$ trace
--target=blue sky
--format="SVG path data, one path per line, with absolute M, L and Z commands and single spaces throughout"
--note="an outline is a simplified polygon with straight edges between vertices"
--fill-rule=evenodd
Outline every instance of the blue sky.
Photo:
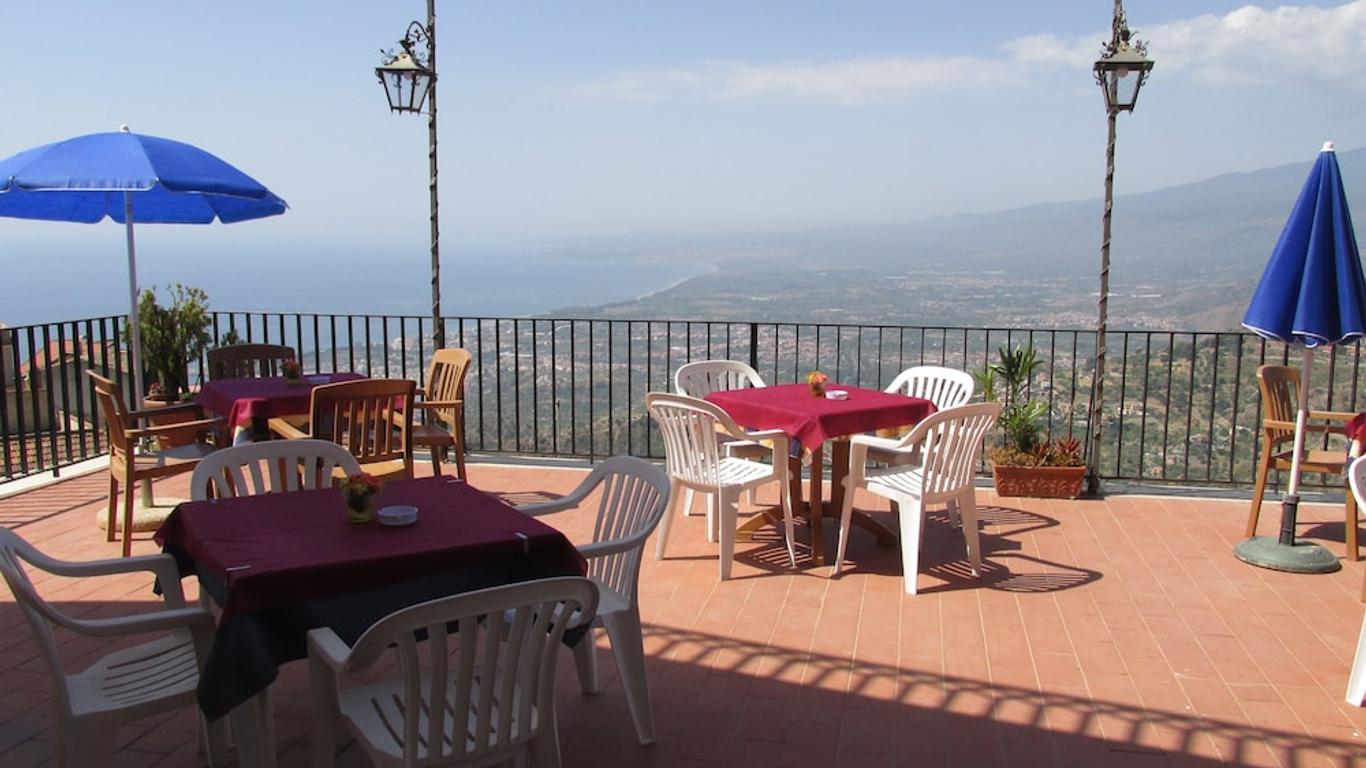
M 1089 69 L 1109 28 L 1109 0 L 955 3 L 912 1 L 466 2 L 438 0 L 442 226 L 445 249 L 454 259 L 527 242 L 630 232 L 743 230 L 884 223 L 1101 195 L 1106 117 Z M 254 175 L 291 203 L 292 211 L 276 220 L 220 228 L 211 245 L 189 228 L 143 228 L 151 246 L 229 249 L 248 260 L 308 251 L 321 263 L 333 250 L 422 253 L 426 245 L 426 132 L 423 118 L 389 114 L 371 68 L 425 7 L 421 1 L 245 0 L 213 4 L 167 0 L 54 2 L 0 4 L 8 63 L 0 156 L 65 137 L 131 125 L 135 130 L 199 144 Z M 1120 116 L 1117 191 L 1122 194 L 1286 162 L 1310 162 L 1322 141 L 1333 138 L 1344 149 L 1366 145 L 1362 111 L 1366 40 L 1366 2 L 1282 5 L 1196 0 L 1131 0 L 1128 18 L 1158 64 L 1134 114 Z M 0 219 L 0 242 L 106 252 L 120 244 L 110 231 Z

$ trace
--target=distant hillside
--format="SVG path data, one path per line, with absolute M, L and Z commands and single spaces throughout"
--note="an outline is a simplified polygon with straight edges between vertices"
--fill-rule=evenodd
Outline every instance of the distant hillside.
M 1102 204 L 1098 199 L 1035 205 L 1007 211 L 957 215 L 906 225 L 793 232 L 670 237 L 657 244 L 716 265 L 721 269 L 639 300 L 577 312 L 613 316 L 884 322 L 935 325 L 998 325 L 1048 327 L 1088 327 L 1094 323 Z M 1112 243 L 1111 316 L 1116 326 L 1192 330 L 1236 329 L 1248 299 L 1312 165 L 1311 157 L 1303 162 L 1214 178 L 1141 194 L 1116 197 Z M 1338 153 L 1350 202 L 1356 202 L 1357 221 L 1366 203 L 1366 148 Z

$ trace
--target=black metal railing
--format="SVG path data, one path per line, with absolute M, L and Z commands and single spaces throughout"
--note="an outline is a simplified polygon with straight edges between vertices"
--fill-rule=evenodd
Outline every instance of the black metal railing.
M 672 374 L 682 363 L 711 357 L 749 361 L 771 384 L 800 381 L 808 370 L 822 369 L 838 383 L 880 388 L 907 365 L 934 364 L 975 371 L 994 358 L 1002 345 L 1034 345 L 1044 363 L 1031 384 L 1032 396 L 1046 400 L 1049 433 L 1083 438 L 1088 433 L 1095 335 L 1092 331 L 705 321 L 471 317 L 446 319 L 447 345 L 467 347 L 474 358 L 466 386 L 467 446 L 475 452 L 594 458 L 623 453 L 660 457 L 662 449 L 642 403 L 646 391 L 672 389 Z M 1260 451 L 1261 401 L 1255 377 L 1257 365 L 1290 361 L 1287 347 L 1244 333 L 1121 331 L 1110 333 L 1103 434 L 1099 467 L 1102 479 L 1214 486 L 1251 485 Z M 58 468 L 103 452 L 103 443 L 84 371 L 96 367 L 124 381 L 127 364 L 121 349 L 123 318 L 110 317 L 4 329 L 7 397 L 0 407 L 0 424 L 6 447 L 2 470 L 6 479 Z M 413 316 L 234 312 L 212 313 L 212 336 L 293 345 L 306 370 L 424 379 L 431 352 L 430 318 Z M 1316 408 L 1361 411 L 1361 347 L 1351 344 L 1318 355 L 1312 377 L 1311 401 Z M 1307 485 L 1323 485 L 1322 478 L 1308 476 Z M 53 362 L 32 366 L 35 357 Z

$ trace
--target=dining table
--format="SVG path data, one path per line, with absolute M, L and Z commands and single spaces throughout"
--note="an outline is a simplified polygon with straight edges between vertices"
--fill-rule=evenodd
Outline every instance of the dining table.
M 721 408 L 741 426 L 756 430 L 779 429 L 791 437 L 797 447 L 789 460 L 794 513 L 809 520 L 813 564 L 825 564 L 824 509 L 827 504 L 837 512 L 841 507 L 850 454 L 848 436 L 911 427 L 936 411 L 931 400 L 855 386 L 830 383 L 823 394 L 817 395 L 804 383 L 716 391 L 704 398 Z M 855 509 L 850 522 L 874 535 L 880 545 L 894 545 L 898 539 L 893 531 L 874 518 Z M 753 533 L 779 520 L 771 510 L 743 522 L 737 532 L 737 540 L 752 540 Z M 825 444 L 830 443 L 831 490 L 828 502 L 823 500 Z M 809 487 L 804 502 L 801 487 L 801 462 L 808 455 L 810 460 Z M 843 396 L 826 396 L 841 391 Z
M 367 378 L 360 374 L 349 372 L 335 372 L 303 376 L 292 380 L 281 377 L 266 377 L 210 380 L 203 385 L 196 399 L 200 407 L 223 416 L 232 435 L 234 445 L 268 438 L 267 421 L 273 417 L 306 416 L 309 412 L 312 392 L 315 387 L 327 384 Z
M 282 664 L 307 656 L 306 636 L 311 629 L 327 626 L 350 645 L 379 619 L 408 606 L 449 595 L 535 579 L 587 574 L 586 560 L 561 532 L 453 476 L 394 481 L 379 491 L 376 506 L 409 505 L 418 508 L 417 522 L 401 527 L 349 522 L 341 491 L 331 488 L 180 503 L 153 537 L 175 560 L 182 577 L 194 575 L 221 609 L 215 636 L 200 676 L 197 693 L 200 708 L 209 721 L 229 714 L 244 765 L 274 766 L 274 739 L 268 692 Z M 565 641 L 578 642 L 583 632 Z

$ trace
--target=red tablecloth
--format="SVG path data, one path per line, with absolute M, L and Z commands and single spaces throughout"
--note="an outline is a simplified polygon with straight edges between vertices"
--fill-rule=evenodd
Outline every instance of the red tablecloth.
M 230 429 L 250 428 L 254 419 L 308 414 L 312 389 L 322 384 L 366 378 L 356 373 L 343 372 L 302 377 L 302 383 L 290 385 L 281 377 L 212 380 L 204 384 L 196 400 L 204 408 L 224 416 Z
M 888 428 L 914 425 L 936 410 L 930 400 L 864 388 L 833 384 L 827 385 L 827 390 L 843 390 L 849 393 L 847 400 L 833 400 L 812 396 L 806 383 L 721 391 L 707 395 L 705 399 L 721 407 L 740 425 L 753 429 L 780 429 L 798 440 L 809 449 L 818 446 L 827 439 Z
M 1360 439 L 1366 440 L 1366 413 L 1359 413 L 1347 423 L 1345 428 L 1346 436 L 1349 441 Z
M 331 489 L 182 503 L 155 533 L 155 540 L 164 547 L 178 549 L 193 559 L 198 572 L 226 583 L 227 593 L 221 623 L 227 623 L 235 614 L 268 610 L 332 595 L 383 586 L 482 559 L 527 557 L 553 561 L 551 571 L 586 574 L 586 561 L 559 531 L 520 513 L 502 501 L 451 477 L 436 477 L 391 483 L 381 491 L 376 507 L 401 504 L 419 507 L 419 520 L 406 528 L 348 523 L 340 490 Z

